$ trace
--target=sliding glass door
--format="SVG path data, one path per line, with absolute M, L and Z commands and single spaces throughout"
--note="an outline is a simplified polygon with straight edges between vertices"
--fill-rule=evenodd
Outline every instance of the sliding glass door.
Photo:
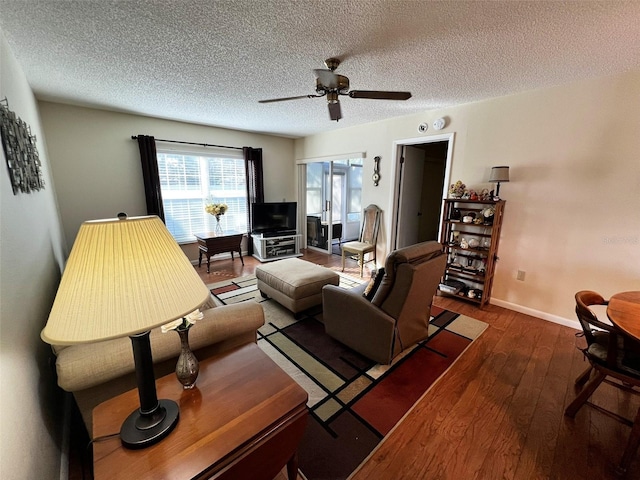
M 360 200 L 362 181 L 362 159 L 352 159 L 323 162 L 311 162 L 306 164 L 305 194 L 306 200 L 306 227 L 307 247 L 320 250 L 329 253 L 340 253 L 340 245 L 343 241 L 358 238 L 361 206 Z

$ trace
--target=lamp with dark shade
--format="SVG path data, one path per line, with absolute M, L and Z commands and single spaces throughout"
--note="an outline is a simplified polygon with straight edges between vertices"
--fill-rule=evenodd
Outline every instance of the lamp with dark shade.
M 509 182 L 509 166 L 497 166 L 493 167 L 492 166 L 489 182 L 493 183 L 497 183 L 496 190 L 494 197 L 499 199 L 499 191 L 501 182 Z
M 65 345 L 97 342 L 127 336 L 131 337 L 140 404 L 140 408 L 126 418 L 119 433 L 124 447 L 135 449 L 145 448 L 158 442 L 168 435 L 178 423 L 179 411 L 177 403 L 169 399 L 157 400 L 151 348 L 149 338 L 150 330 L 187 315 L 200 307 L 209 298 L 209 292 L 187 257 L 157 216 L 127 218 L 125 214 L 118 214 L 119 219 L 96 220 L 82 223 L 65 268 L 47 323 L 40 336 L 48 344 Z

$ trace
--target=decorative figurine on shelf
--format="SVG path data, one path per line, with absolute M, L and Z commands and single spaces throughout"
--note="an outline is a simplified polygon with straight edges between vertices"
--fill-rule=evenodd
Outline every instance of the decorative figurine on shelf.
M 453 209 L 451 213 L 451 217 L 450 219 L 454 221 L 460 221 L 462 215 L 459 209 Z
M 490 201 L 492 198 L 492 192 L 490 193 L 488 189 L 486 189 L 486 188 L 482 190 L 480 194 L 480 200 L 486 201 Z
M 473 201 L 478 200 L 478 195 L 476 191 L 472 189 L 473 190 L 469 190 L 469 199 Z
M 466 185 L 459 180 L 454 184 L 451 184 L 449 190 L 449 197 L 452 198 L 462 198 L 466 190 Z
M 482 210 L 483 222 L 486 225 L 492 225 L 493 223 L 495 212 L 495 207 L 493 206 L 489 206 Z
M 460 247 L 463 249 L 468 249 L 469 247 L 468 241 L 464 238 L 462 238 L 460 243 Z

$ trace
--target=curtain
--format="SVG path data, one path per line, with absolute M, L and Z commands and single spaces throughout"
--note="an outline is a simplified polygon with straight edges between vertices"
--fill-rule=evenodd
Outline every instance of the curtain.
M 155 140 L 153 136 L 139 135 L 137 137 L 140 154 L 143 176 L 147 209 L 147 214 L 152 215 L 156 215 L 164 222 L 165 220 L 160 183 Z
M 243 147 L 243 151 L 246 175 L 247 195 L 247 210 L 249 235 L 251 231 L 252 219 L 251 205 L 254 203 L 264 203 L 263 173 L 262 154 L 262 148 Z M 249 236 L 248 247 L 249 255 L 253 254 L 253 243 Z

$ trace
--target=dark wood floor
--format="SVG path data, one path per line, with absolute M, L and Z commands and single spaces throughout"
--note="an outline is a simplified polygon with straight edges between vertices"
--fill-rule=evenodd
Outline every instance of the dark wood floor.
M 616 465 L 620 459 L 631 429 L 588 406 L 583 407 L 573 420 L 564 416 L 564 410 L 575 396 L 573 381 L 587 366 L 580 351 L 575 347 L 583 341 L 575 336 L 576 330 L 492 305 L 479 309 L 473 304 L 449 298 L 436 297 L 434 304 L 486 322 L 489 327 L 442 379 L 418 403 L 410 413 L 352 478 L 356 480 L 409 479 L 613 479 Z M 640 398 L 603 384 L 591 400 L 632 420 L 640 406 Z M 223 270 L 232 276 L 252 274 L 257 263 L 253 258 L 245 260 L 245 269 L 239 269 L 239 261 L 224 260 L 216 264 L 216 270 Z M 340 256 L 306 251 L 303 259 L 332 268 L 340 268 Z M 640 461 L 637 456 L 626 478 L 640 479 Z M 346 272 L 358 277 L 357 263 L 348 259 Z M 213 282 L 217 276 L 212 266 L 212 274 L 200 273 L 205 283 Z
M 573 420 L 564 416 L 564 409 L 575 396 L 573 381 L 587 366 L 576 346 L 575 330 L 492 305 L 479 309 L 475 305 L 450 298 L 436 297 L 434 304 L 489 323 L 489 328 L 422 399 L 353 476 L 352 480 L 415 479 L 590 479 L 615 479 L 614 469 L 621 456 L 631 429 L 586 405 Z M 246 258 L 244 268 L 237 258 L 216 260 L 214 256 L 209 275 L 204 265 L 196 268 L 205 284 L 253 273 L 259 262 L 252 257 Z M 604 384 L 594 394 L 592 401 L 632 419 L 640 406 L 640 399 Z M 305 251 L 303 259 L 339 270 L 341 260 L 339 256 Z M 640 462 L 637 455 L 626 478 L 640 479 Z M 348 259 L 346 273 L 359 276 L 355 261 Z M 276 480 L 285 480 L 282 472 Z
M 195 267 L 199 274 L 205 284 L 213 283 L 235 277 L 254 274 L 256 265 L 260 265 L 260 261 L 251 256 L 243 256 L 244 267 L 236 255 L 235 260 L 228 258 L 217 259 L 219 257 L 212 257 L 210 269 L 210 273 L 206 273 L 206 265 L 204 261 L 201 267 Z M 340 271 L 341 269 L 341 256 L 334 254 L 328 254 L 309 249 L 302 249 L 303 254 L 302 259 Z M 348 257 L 346 259 L 344 273 L 359 278 L 359 268 L 356 261 Z M 371 272 L 370 269 L 374 262 L 364 264 L 363 278 L 369 280 Z
M 575 397 L 573 381 L 587 366 L 576 346 L 575 330 L 491 305 L 482 309 L 455 299 L 436 297 L 435 304 L 486 322 L 490 326 L 431 391 L 427 393 L 398 427 L 354 476 L 352 480 L 385 479 L 612 479 L 630 433 L 630 428 L 585 405 L 573 420 L 564 416 L 564 409 Z M 633 419 L 640 405 L 640 398 L 603 384 L 592 397 L 594 403 Z M 640 463 L 637 455 L 626 478 L 640 479 Z

